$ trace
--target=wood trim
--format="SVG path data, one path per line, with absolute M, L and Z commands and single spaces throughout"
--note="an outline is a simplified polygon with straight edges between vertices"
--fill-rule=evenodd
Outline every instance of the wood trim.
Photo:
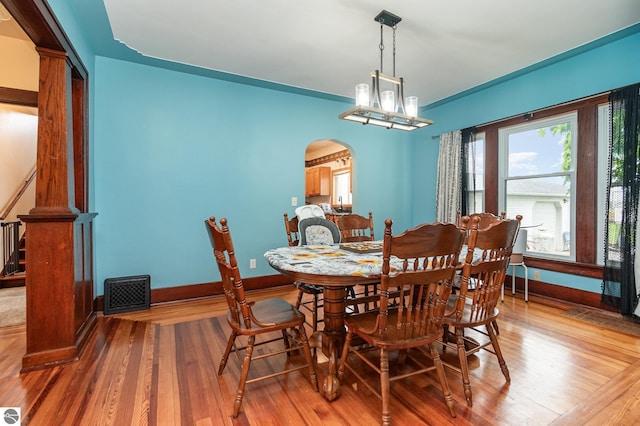
M 498 143 L 489 143 L 490 140 L 498 140 L 498 127 L 492 127 L 484 130 L 478 129 L 478 132 L 485 131 L 485 160 L 486 164 L 485 169 L 485 211 L 498 215 L 498 174 L 499 154 Z M 493 173 L 489 173 L 488 171 L 493 171 Z
M 599 265 L 584 263 L 536 258 L 528 256 L 525 256 L 525 264 L 529 267 L 546 270 L 593 278 L 602 279 L 603 275 L 603 267 Z
M 26 286 L 27 290 L 27 353 L 23 359 L 23 368 L 28 369 L 76 360 L 96 325 L 93 307 L 93 236 L 92 221 L 95 215 L 84 210 L 88 205 L 88 166 L 86 146 L 88 142 L 87 89 L 88 73 L 46 0 L 2 0 L 3 4 L 33 42 L 40 57 L 37 104 L 38 112 L 38 130 L 36 194 L 36 205 L 29 214 L 20 218 L 26 222 L 27 266 Z M 5 95 L 29 99 L 30 94 L 4 91 Z
M 320 157 L 311 160 L 305 161 L 305 167 L 311 167 L 323 164 L 344 158 L 350 157 L 351 155 L 350 151 L 347 149 L 341 151 Z
M 579 241 L 591 241 L 595 244 L 579 244 L 576 248 L 576 263 L 595 263 L 597 258 L 596 252 L 597 224 L 597 190 L 598 184 L 597 180 L 598 164 L 598 134 L 597 130 L 598 118 L 598 103 L 590 103 L 580 106 L 577 111 L 578 117 L 577 159 L 576 174 L 576 182 L 580 183 L 576 188 L 576 237 L 579 237 Z
M 74 74 L 81 79 L 85 79 L 89 76 L 87 70 L 56 17 L 46 1 L 47 0 L 2 0 L 2 3 L 27 35 L 37 47 L 42 48 L 65 52 L 69 57 L 72 64 Z
M 151 289 L 151 304 L 154 305 L 171 302 L 175 302 L 214 296 L 223 294 L 222 283 L 219 281 L 206 283 L 156 289 Z M 243 279 L 243 283 L 246 290 L 256 290 L 277 287 L 290 284 L 293 282 L 282 274 L 265 276 L 248 278 Z M 104 311 L 104 296 L 102 295 L 96 298 L 94 305 L 96 311 Z
M 38 92 L 12 88 L 4 87 L 0 87 L 0 103 L 4 103 L 24 106 L 33 107 L 37 108 L 38 104 Z
M 563 286 L 528 279 L 529 291 L 529 295 L 541 296 L 547 298 L 559 300 L 565 302 L 603 309 L 610 310 L 611 308 L 601 303 L 601 294 Z M 516 277 L 516 290 L 519 294 L 524 292 L 524 278 Z M 505 292 L 510 292 L 512 279 L 508 274 L 505 280 Z

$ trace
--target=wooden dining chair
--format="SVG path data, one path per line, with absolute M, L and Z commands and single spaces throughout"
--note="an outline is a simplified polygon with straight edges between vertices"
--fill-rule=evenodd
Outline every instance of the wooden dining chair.
M 468 215 L 469 221 L 467 225 L 461 223 L 460 211 L 456 211 L 456 224 L 460 227 L 466 228 L 465 244 L 467 243 L 470 230 L 468 228 L 475 219 L 478 218 L 478 229 L 484 229 L 495 223 L 505 219 L 506 215 L 506 211 L 503 211 L 498 215 L 488 212 L 478 212 Z M 473 283 L 475 282 L 473 278 L 469 278 L 468 290 L 472 290 L 474 286 Z M 497 321 L 492 322 L 496 334 L 499 334 L 499 327 Z M 460 288 L 460 277 L 458 276 L 454 285 L 455 290 Z M 504 301 L 504 283 L 501 289 L 501 300 Z
M 338 378 L 342 380 L 347 369 L 361 382 L 382 400 L 382 425 L 389 425 L 391 421 L 390 404 L 390 382 L 429 371 L 435 370 L 446 403 L 452 417 L 456 416 L 455 407 L 439 354 L 434 344 L 442 335 L 442 321 L 463 242 L 463 232 L 453 224 L 436 223 L 419 225 L 396 236 L 392 236 L 392 221 L 388 218 L 385 222 L 382 271 L 380 290 L 379 309 L 349 316 L 345 320 L 347 334 L 338 369 Z M 362 361 L 361 366 L 369 365 L 380 377 L 380 389 L 367 382 L 366 375 L 361 374 L 347 362 L 352 354 Z M 417 368 L 404 365 L 401 374 L 390 376 L 390 362 L 396 363 L 396 359 L 407 364 L 411 361 Z M 391 305 L 389 301 L 389 289 L 398 289 L 400 303 Z M 399 351 L 402 356 L 390 359 L 389 351 Z M 371 348 L 379 350 L 379 354 L 372 360 Z M 434 360 L 432 365 L 423 363 L 425 356 Z
M 285 230 L 287 237 L 289 246 L 299 246 L 300 240 L 298 228 L 298 224 L 299 220 L 298 217 L 294 215 L 290 220 L 286 211 L 284 214 L 284 220 Z
M 341 236 L 341 242 L 354 242 L 375 241 L 374 225 L 372 212 L 368 212 L 368 217 L 353 213 L 337 216 L 337 223 Z M 348 291 L 346 305 L 352 308 L 356 313 L 360 311 L 360 305 L 364 311 L 377 308 L 376 297 L 378 293 L 379 283 L 372 283 L 355 288 L 351 287 Z
M 507 219 L 499 220 L 485 228 L 480 228 L 481 219 L 478 217 L 462 219 L 470 224 L 468 237 L 467 252 L 461 273 L 461 286 L 459 291 L 450 297 L 444 320 L 444 325 L 455 329 L 455 342 L 451 341 L 446 333 L 441 341 L 444 350 L 448 347 L 455 348 L 458 354 L 459 367 L 449 364 L 448 366 L 460 371 L 467 405 L 472 407 L 472 393 L 470 385 L 468 362 L 469 356 L 483 349 L 495 354 L 506 381 L 510 382 L 510 375 L 499 345 L 497 328 L 495 325 L 500 312 L 497 307 L 512 251 L 522 217 L 518 215 L 515 219 Z M 473 290 L 469 291 L 471 279 L 473 282 Z
M 233 407 L 233 418 L 238 416 L 245 392 L 245 385 L 276 376 L 307 368 L 313 389 L 318 392 L 317 376 L 304 324 L 305 316 L 293 306 L 281 298 L 276 298 L 254 301 L 247 301 L 243 284 L 238 267 L 234 249 L 226 218 L 221 218 L 219 227 L 214 216 L 204 222 L 205 223 L 213 250 L 214 257 L 219 270 L 228 307 L 227 321 L 232 331 L 218 369 L 218 375 L 222 375 L 229 356 L 232 351 L 236 354 L 242 367 Z M 252 361 L 279 355 L 284 353 L 288 355 L 285 366 L 283 370 L 249 379 L 249 373 Z M 302 364 L 293 362 L 289 355 L 302 349 L 306 362 Z M 270 352 L 267 344 L 283 340 L 283 349 Z M 256 336 L 266 336 L 257 343 Z M 265 349 L 253 350 L 261 345 Z
M 367 217 L 354 213 L 337 216 L 337 224 L 341 234 L 341 242 L 352 242 L 373 241 L 375 240 L 374 231 L 374 224 L 372 214 L 370 211 Z

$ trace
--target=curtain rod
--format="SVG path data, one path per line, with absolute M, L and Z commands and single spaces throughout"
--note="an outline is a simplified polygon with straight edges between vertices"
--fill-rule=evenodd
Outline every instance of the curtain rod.
M 530 115 L 532 118 L 534 114 L 561 106 L 567 105 L 598 97 L 607 94 L 609 94 L 613 91 L 619 89 L 612 89 L 600 93 L 587 96 L 569 101 L 556 104 L 535 110 L 518 114 L 484 123 L 469 127 L 474 127 L 478 128 L 487 126 L 491 125 L 512 119 L 518 117 Z M 433 135 L 432 140 L 439 138 L 441 134 L 439 135 Z

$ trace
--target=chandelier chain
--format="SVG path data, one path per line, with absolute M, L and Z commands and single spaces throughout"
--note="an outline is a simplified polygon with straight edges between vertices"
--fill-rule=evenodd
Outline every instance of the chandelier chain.
M 397 25 L 394 25 L 393 28 L 393 75 L 395 78 L 396 74 L 396 31 Z
M 383 53 L 384 49 L 383 32 L 383 27 L 384 21 L 382 18 L 380 21 L 380 42 L 379 46 L 380 54 L 380 71 L 382 74 L 383 70 Z

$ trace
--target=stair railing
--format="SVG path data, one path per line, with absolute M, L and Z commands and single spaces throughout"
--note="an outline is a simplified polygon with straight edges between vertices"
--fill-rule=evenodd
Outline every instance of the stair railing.
M 26 191 L 30 184 L 34 181 L 36 174 L 36 169 L 34 168 L 27 178 L 22 186 L 16 193 L 12 198 L 10 202 L 8 203 L 1 216 L 0 215 L 0 220 L 3 220 L 7 218 L 12 210 L 21 198 Z
M 21 224 L 20 220 L 15 222 L 2 222 L 0 223 L 2 230 L 3 263 L 4 267 L 0 274 L 0 276 L 9 276 L 15 274 L 20 271 L 19 240 L 20 236 L 19 231 Z

